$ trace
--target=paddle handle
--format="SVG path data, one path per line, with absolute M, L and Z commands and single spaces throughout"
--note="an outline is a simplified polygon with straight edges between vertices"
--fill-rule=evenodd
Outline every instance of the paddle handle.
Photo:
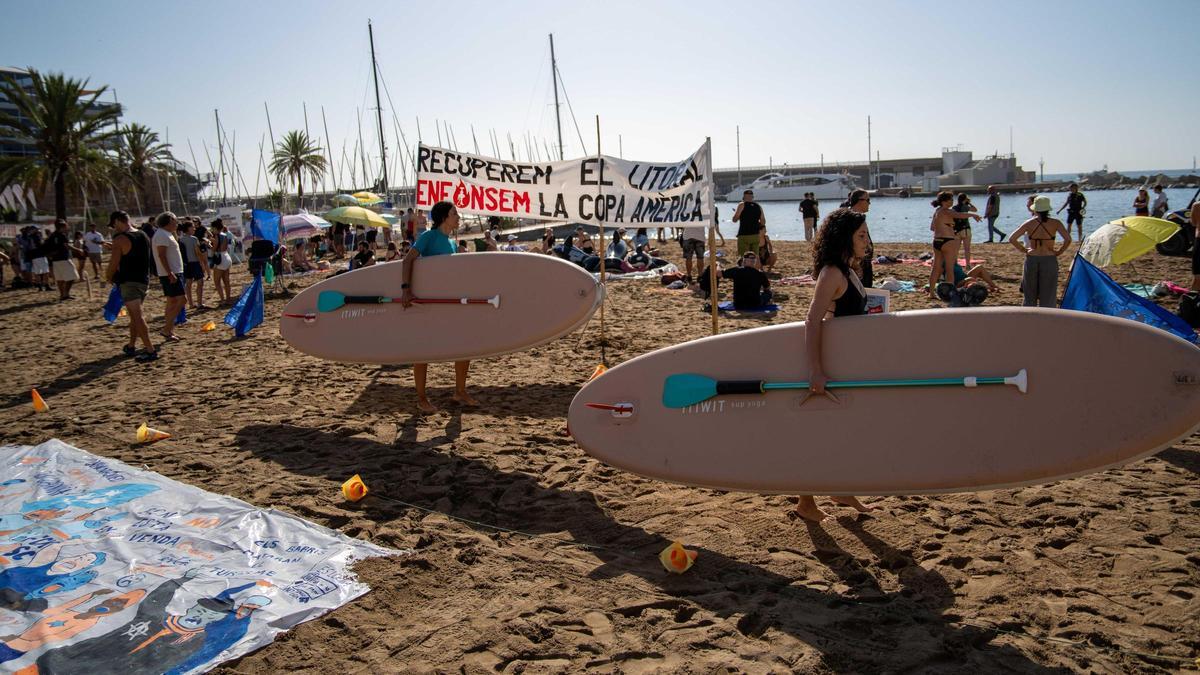
M 716 382 L 716 395 L 759 394 L 763 393 L 768 384 L 761 380 L 730 380 Z M 774 388 L 782 388 L 780 387 L 771 387 Z
M 973 387 L 985 385 L 1012 385 L 1017 387 L 1021 393 L 1027 393 L 1027 373 L 1022 368 L 1017 375 L 1009 377 L 972 377 L 890 380 L 863 380 L 831 381 L 826 383 L 826 388 L 871 388 L 894 387 L 934 387 L 938 386 Z M 730 392 L 723 391 L 721 387 L 726 382 L 717 382 L 717 394 L 730 393 L 756 393 L 774 390 L 806 389 L 810 386 L 808 382 L 761 382 L 761 390 Z M 744 385 L 746 381 L 730 381 L 731 384 Z

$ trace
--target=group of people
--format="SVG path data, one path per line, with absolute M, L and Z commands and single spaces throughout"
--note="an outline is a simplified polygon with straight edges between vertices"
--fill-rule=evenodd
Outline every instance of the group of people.
M 77 232 L 71 237 L 67 222 L 61 219 L 56 221 L 54 227 L 43 232 L 32 225 L 20 229 L 8 254 L 0 249 L 0 285 L 4 285 L 3 268 L 10 265 L 14 273 L 13 286 L 32 288 L 42 291 L 50 290 L 52 280 L 59 291 L 59 301 L 74 299 L 69 293 L 75 282 L 84 277 L 89 260 L 93 269 L 93 280 L 98 280 L 101 257 L 106 242 L 93 224 L 88 224 L 86 232 Z

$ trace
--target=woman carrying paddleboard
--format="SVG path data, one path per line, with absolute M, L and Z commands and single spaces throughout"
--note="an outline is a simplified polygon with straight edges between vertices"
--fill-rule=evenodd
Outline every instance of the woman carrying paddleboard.
M 1056 306 L 1058 272 L 1058 258 L 1072 243 L 1070 232 L 1061 221 L 1048 216 L 1052 207 L 1050 197 L 1037 196 L 1030 207 L 1036 216 L 1023 223 L 1010 237 L 1009 242 L 1026 256 L 1021 285 L 1024 296 L 1024 306 L 1039 306 L 1052 308 Z M 1057 236 L 1063 236 L 1064 242 L 1060 249 L 1053 246 Z M 1028 246 L 1019 239 L 1024 236 L 1028 236 Z
M 813 247 L 813 269 L 816 276 L 816 286 L 805 324 L 806 351 L 809 370 L 809 395 L 833 395 L 824 389 L 828 379 L 822 368 L 823 322 L 827 319 L 843 316 L 860 315 L 866 313 L 866 292 L 858 275 L 854 270 L 866 255 L 871 242 L 864 213 L 849 208 L 840 208 L 831 212 L 817 232 Z M 801 495 L 797 507 L 797 513 L 809 521 L 820 522 L 828 515 L 817 506 L 813 495 Z M 852 507 L 861 512 L 873 510 L 852 496 L 831 497 L 837 503 Z
M 403 259 L 401 304 L 406 308 L 411 307 L 414 299 L 412 288 L 415 262 L 418 257 L 425 256 L 447 255 L 455 253 L 456 247 L 451 237 L 458 231 L 459 216 L 452 202 L 444 201 L 433 205 L 430 214 L 433 226 L 421 234 Z M 479 403 L 466 392 L 466 382 L 470 360 L 455 361 L 455 392 L 452 399 L 464 405 L 475 406 Z M 413 372 L 418 401 L 418 408 L 425 413 L 436 412 L 437 408 L 429 402 L 426 392 L 427 363 L 413 364 Z
M 960 243 L 956 228 L 956 218 L 972 218 L 977 221 L 982 219 L 977 212 L 966 212 L 965 215 L 955 211 L 950 207 L 955 198 L 951 191 L 941 191 L 930 204 L 935 208 L 930 227 L 934 234 L 933 242 L 934 256 L 927 293 L 931 298 L 935 296 L 937 279 L 944 275 L 946 279 L 954 279 L 953 266 L 956 261 Z

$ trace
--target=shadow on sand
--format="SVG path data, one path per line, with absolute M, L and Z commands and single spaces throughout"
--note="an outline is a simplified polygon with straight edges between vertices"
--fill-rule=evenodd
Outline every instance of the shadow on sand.
M 526 473 L 501 471 L 483 461 L 447 454 L 436 447 L 456 437 L 461 430 L 461 417 L 454 415 L 442 435 L 415 443 L 414 419 L 403 425 L 393 445 L 289 425 L 250 425 L 237 432 L 238 446 L 285 470 L 341 482 L 351 467 L 373 464 L 372 483 L 380 494 L 452 515 L 531 533 L 568 533 L 577 542 L 587 545 L 602 563 L 591 576 L 635 574 L 677 599 L 670 606 L 681 608 L 692 602 L 724 617 L 737 616 L 737 629 L 754 639 L 770 628 L 790 634 L 823 653 L 828 668 L 872 672 L 938 668 L 1050 672 L 1013 647 L 989 645 L 993 632 L 952 623 L 958 618 L 944 613 L 954 599 L 945 579 L 939 573 L 922 568 L 908 555 L 865 531 L 858 521 L 843 524 L 900 577 L 904 590 L 886 594 L 869 572 L 817 526 L 812 526 L 822 562 L 850 584 L 854 591 L 845 595 L 807 588 L 802 582 L 701 547 L 700 557 L 704 564 L 681 576 L 664 574 L 656 555 L 669 542 L 660 535 L 612 520 L 588 491 L 546 488 Z M 369 499 L 360 504 L 364 514 L 381 523 L 397 518 L 406 508 L 393 502 Z M 629 609 L 629 617 L 664 603 L 660 600 L 643 608 Z

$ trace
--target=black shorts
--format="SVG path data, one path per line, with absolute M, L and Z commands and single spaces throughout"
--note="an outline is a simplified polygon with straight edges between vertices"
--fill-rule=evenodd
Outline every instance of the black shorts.
M 1192 269 L 1191 269 L 1193 276 L 1200 276 L 1200 237 L 1193 242 L 1192 257 Z
M 188 280 L 200 280 L 204 278 L 204 272 L 202 264 L 198 261 L 192 262 L 185 262 L 184 278 Z
M 168 298 L 184 296 L 185 293 L 182 278 L 177 274 L 174 283 L 170 282 L 168 277 L 165 276 L 159 277 L 164 296 Z
M 1083 216 L 1081 213 L 1068 211 L 1067 222 L 1066 224 L 1069 226 L 1074 223 L 1076 223 L 1082 226 L 1083 220 Z
M 695 239 L 681 239 L 681 247 L 683 256 L 685 260 L 694 257 L 698 259 L 704 258 L 705 250 L 705 242 Z

